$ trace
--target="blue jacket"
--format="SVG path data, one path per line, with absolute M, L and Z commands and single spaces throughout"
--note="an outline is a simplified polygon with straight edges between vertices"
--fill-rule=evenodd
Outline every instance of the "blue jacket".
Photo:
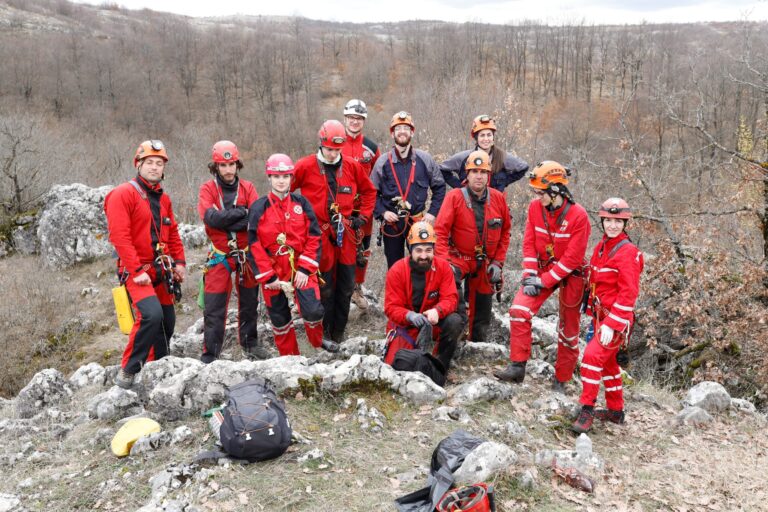
M 500 192 L 504 192 L 507 186 L 524 177 L 529 168 L 528 163 L 510 153 L 506 153 L 503 168 L 492 175 L 490 186 Z M 440 164 L 440 170 L 444 178 L 445 182 L 453 188 L 461 188 L 467 175 L 465 167 L 466 161 L 473 149 L 459 152 Z
M 422 150 L 412 148 L 404 161 L 400 160 L 396 150 L 393 148 L 378 159 L 371 173 L 371 180 L 377 190 L 377 198 L 373 216 L 381 221 L 386 210 L 397 213 L 397 205 L 391 200 L 401 194 L 392 172 L 393 166 L 403 192 L 408 188 L 408 182 L 412 165 L 415 161 L 414 180 L 408 191 L 406 200 L 411 204 L 410 213 L 415 216 L 425 209 L 428 197 L 428 191 L 431 190 L 431 199 L 428 213 L 437 216 L 445 196 L 446 185 L 438 166 L 430 154 Z

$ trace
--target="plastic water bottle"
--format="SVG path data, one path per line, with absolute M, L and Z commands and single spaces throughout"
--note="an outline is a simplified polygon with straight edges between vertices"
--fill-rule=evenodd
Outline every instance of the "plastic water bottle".
M 592 454 L 593 445 L 591 440 L 586 434 L 582 433 L 576 440 L 575 445 L 575 450 L 578 456 L 586 457 Z

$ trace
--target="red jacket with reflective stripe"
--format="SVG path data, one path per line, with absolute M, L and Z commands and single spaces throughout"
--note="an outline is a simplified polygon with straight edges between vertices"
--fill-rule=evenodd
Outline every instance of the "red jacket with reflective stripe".
M 386 274 L 384 312 L 388 319 L 399 326 L 412 327 L 406 318 L 407 313 L 413 310 L 412 283 L 411 278 L 410 255 L 396 261 Z M 458 302 L 458 296 L 453 273 L 449 263 L 445 259 L 435 256 L 431 269 L 426 272 L 425 279 L 425 289 L 421 312 L 434 308 L 438 311 L 441 320 L 456 310 Z
M 360 214 L 367 218 L 371 218 L 376 199 L 376 190 L 367 175 L 363 167 L 350 157 L 342 156 L 342 163 L 337 172 L 336 180 L 337 184 L 336 201 L 339 205 L 341 214 L 347 219 L 351 216 L 355 196 L 360 193 Z M 326 178 L 322 173 L 316 155 L 312 154 L 301 159 L 296 163 L 294 179 L 291 186 L 291 191 L 301 188 L 301 194 L 308 199 L 311 204 L 321 228 L 330 222 L 328 207 L 328 197 L 329 191 Z
M 474 258 L 475 254 L 474 248 L 478 241 L 478 233 L 474 211 L 468 207 L 462 188 L 451 190 L 446 196 L 435 223 L 435 229 L 437 237 L 436 255 L 445 258 L 449 258 L 449 251 L 458 251 L 462 256 Z M 510 240 L 510 231 L 511 227 L 510 214 L 503 194 L 492 188 L 487 188 L 488 196 L 485 203 L 485 212 L 483 242 L 487 258 L 503 266 Z M 473 208 L 477 204 L 472 202 Z
M 579 204 L 571 203 L 558 226 L 557 221 L 569 202 L 565 202 L 561 207 L 553 211 L 547 210 L 538 199 L 533 199 L 529 205 L 526 225 L 523 242 L 523 273 L 540 274 L 543 285 L 547 288 L 554 287 L 572 272 L 583 267 L 585 263 L 585 255 L 591 228 L 586 210 Z M 555 254 L 551 260 L 546 248 L 551 245 Z M 546 216 L 548 222 L 545 223 L 542 211 Z
M 110 240 L 120 260 L 119 265 L 124 266 L 131 276 L 138 275 L 144 265 L 152 265 L 155 258 L 151 230 L 157 228 L 159 232 L 159 241 L 166 244 L 166 252 L 179 264 L 185 264 L 185 256 L 170 198 L 164 193 L 160 184 L 151 188 L 159 197 L 161 225 L 153 228 L 153 220 L 148 196 L 142 194 L 129 182 L 125 182 L 109 192 L 105 198 L 104 209 L 107 219 Z M 137 181 L 142 179 L 137 177 Z
M 221 211 L 225 209 L 222 204 L 222 200 L 224 195 L 215 179 L 205 182 L 199 189 L 198 212 L 202 221 L 205 222 L 205 216 L 207 211 L 212 208 Z M 244 206 L 250 209 L 252 205 L 258 198 L 258 194 L 254 186 L 251 182 L 238 178 L 238 185 L 237 200 L 234 206 Z M 229 240 L 229 232 L 224 230 L 214 228 L 205 223 L 205 231 L 215 248 L 224 252 L 229 252 L 229 248 L 227 244 Z M 238 248 L 243 249 L 248 245 L 247 229 L 236 232 Z M 233 205 L 226 205 L 228 210 Z
M 289 252 L 284 252 L 278 256 L 280 246 L 277 241 L 278 234 L 286 234 L 286 245 L 294 249 L 294 263 L 297 270 L 302 269 L 309 275 L 317 271 L 321 255 L 320 230 L 312 207 L 306 198 L 294 193 L 289 194 L 282 200 L 271 192 L 266 196 L 259 198 L 249 210 L 248 235 L 250 251 L 249 258 L 252 263 L 256 280 L 260 282 L 268 282 L 275 274 L 273 260 L 283 257 L 289 259 Z
M 342 148 L 342 154 L 353 159 L 360 164 L 369 176 L 372 169 L 375 163 L 380 156 L 380 152 L 377 145 L 372 141 L 361 134 L 354 138 L 347 133 Z
M 605 236 L 595 248 L 590 263 L 590 305 L 593 311 L 598 310 L 600 321 L 618 332 L 628 332 L 634 320 L 634 308 L 639 293 L 640 275 L 644 266 L 643 255 L 632 242 L 623 245 L 611 255 L 612 250 L 623 240 L 629 240 L 625 232 L 611 240 Z M 601 307 L 595 307 L 596 298 Z

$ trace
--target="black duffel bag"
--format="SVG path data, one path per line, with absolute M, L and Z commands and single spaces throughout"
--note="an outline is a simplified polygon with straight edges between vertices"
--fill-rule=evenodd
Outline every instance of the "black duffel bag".
M 428 377 L 439 386 L 444 386 L 446 379 L 446 374 L 444 366 L 437 358 L 426 352 L 420 349 L 399 349 L 395 355 L 392 366 L 395 370 L 404 371 L 419 371 Z

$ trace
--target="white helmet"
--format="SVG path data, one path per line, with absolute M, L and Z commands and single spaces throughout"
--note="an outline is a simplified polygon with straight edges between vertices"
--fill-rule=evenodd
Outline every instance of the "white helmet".
M 362 100 L 356 99 L 352 99 L 347 102 L 344 108 L 343 113 L 344 116 L 351 115 L 361 116 L 365 119 L 367 119 L 368 112 L 366 104 Z

